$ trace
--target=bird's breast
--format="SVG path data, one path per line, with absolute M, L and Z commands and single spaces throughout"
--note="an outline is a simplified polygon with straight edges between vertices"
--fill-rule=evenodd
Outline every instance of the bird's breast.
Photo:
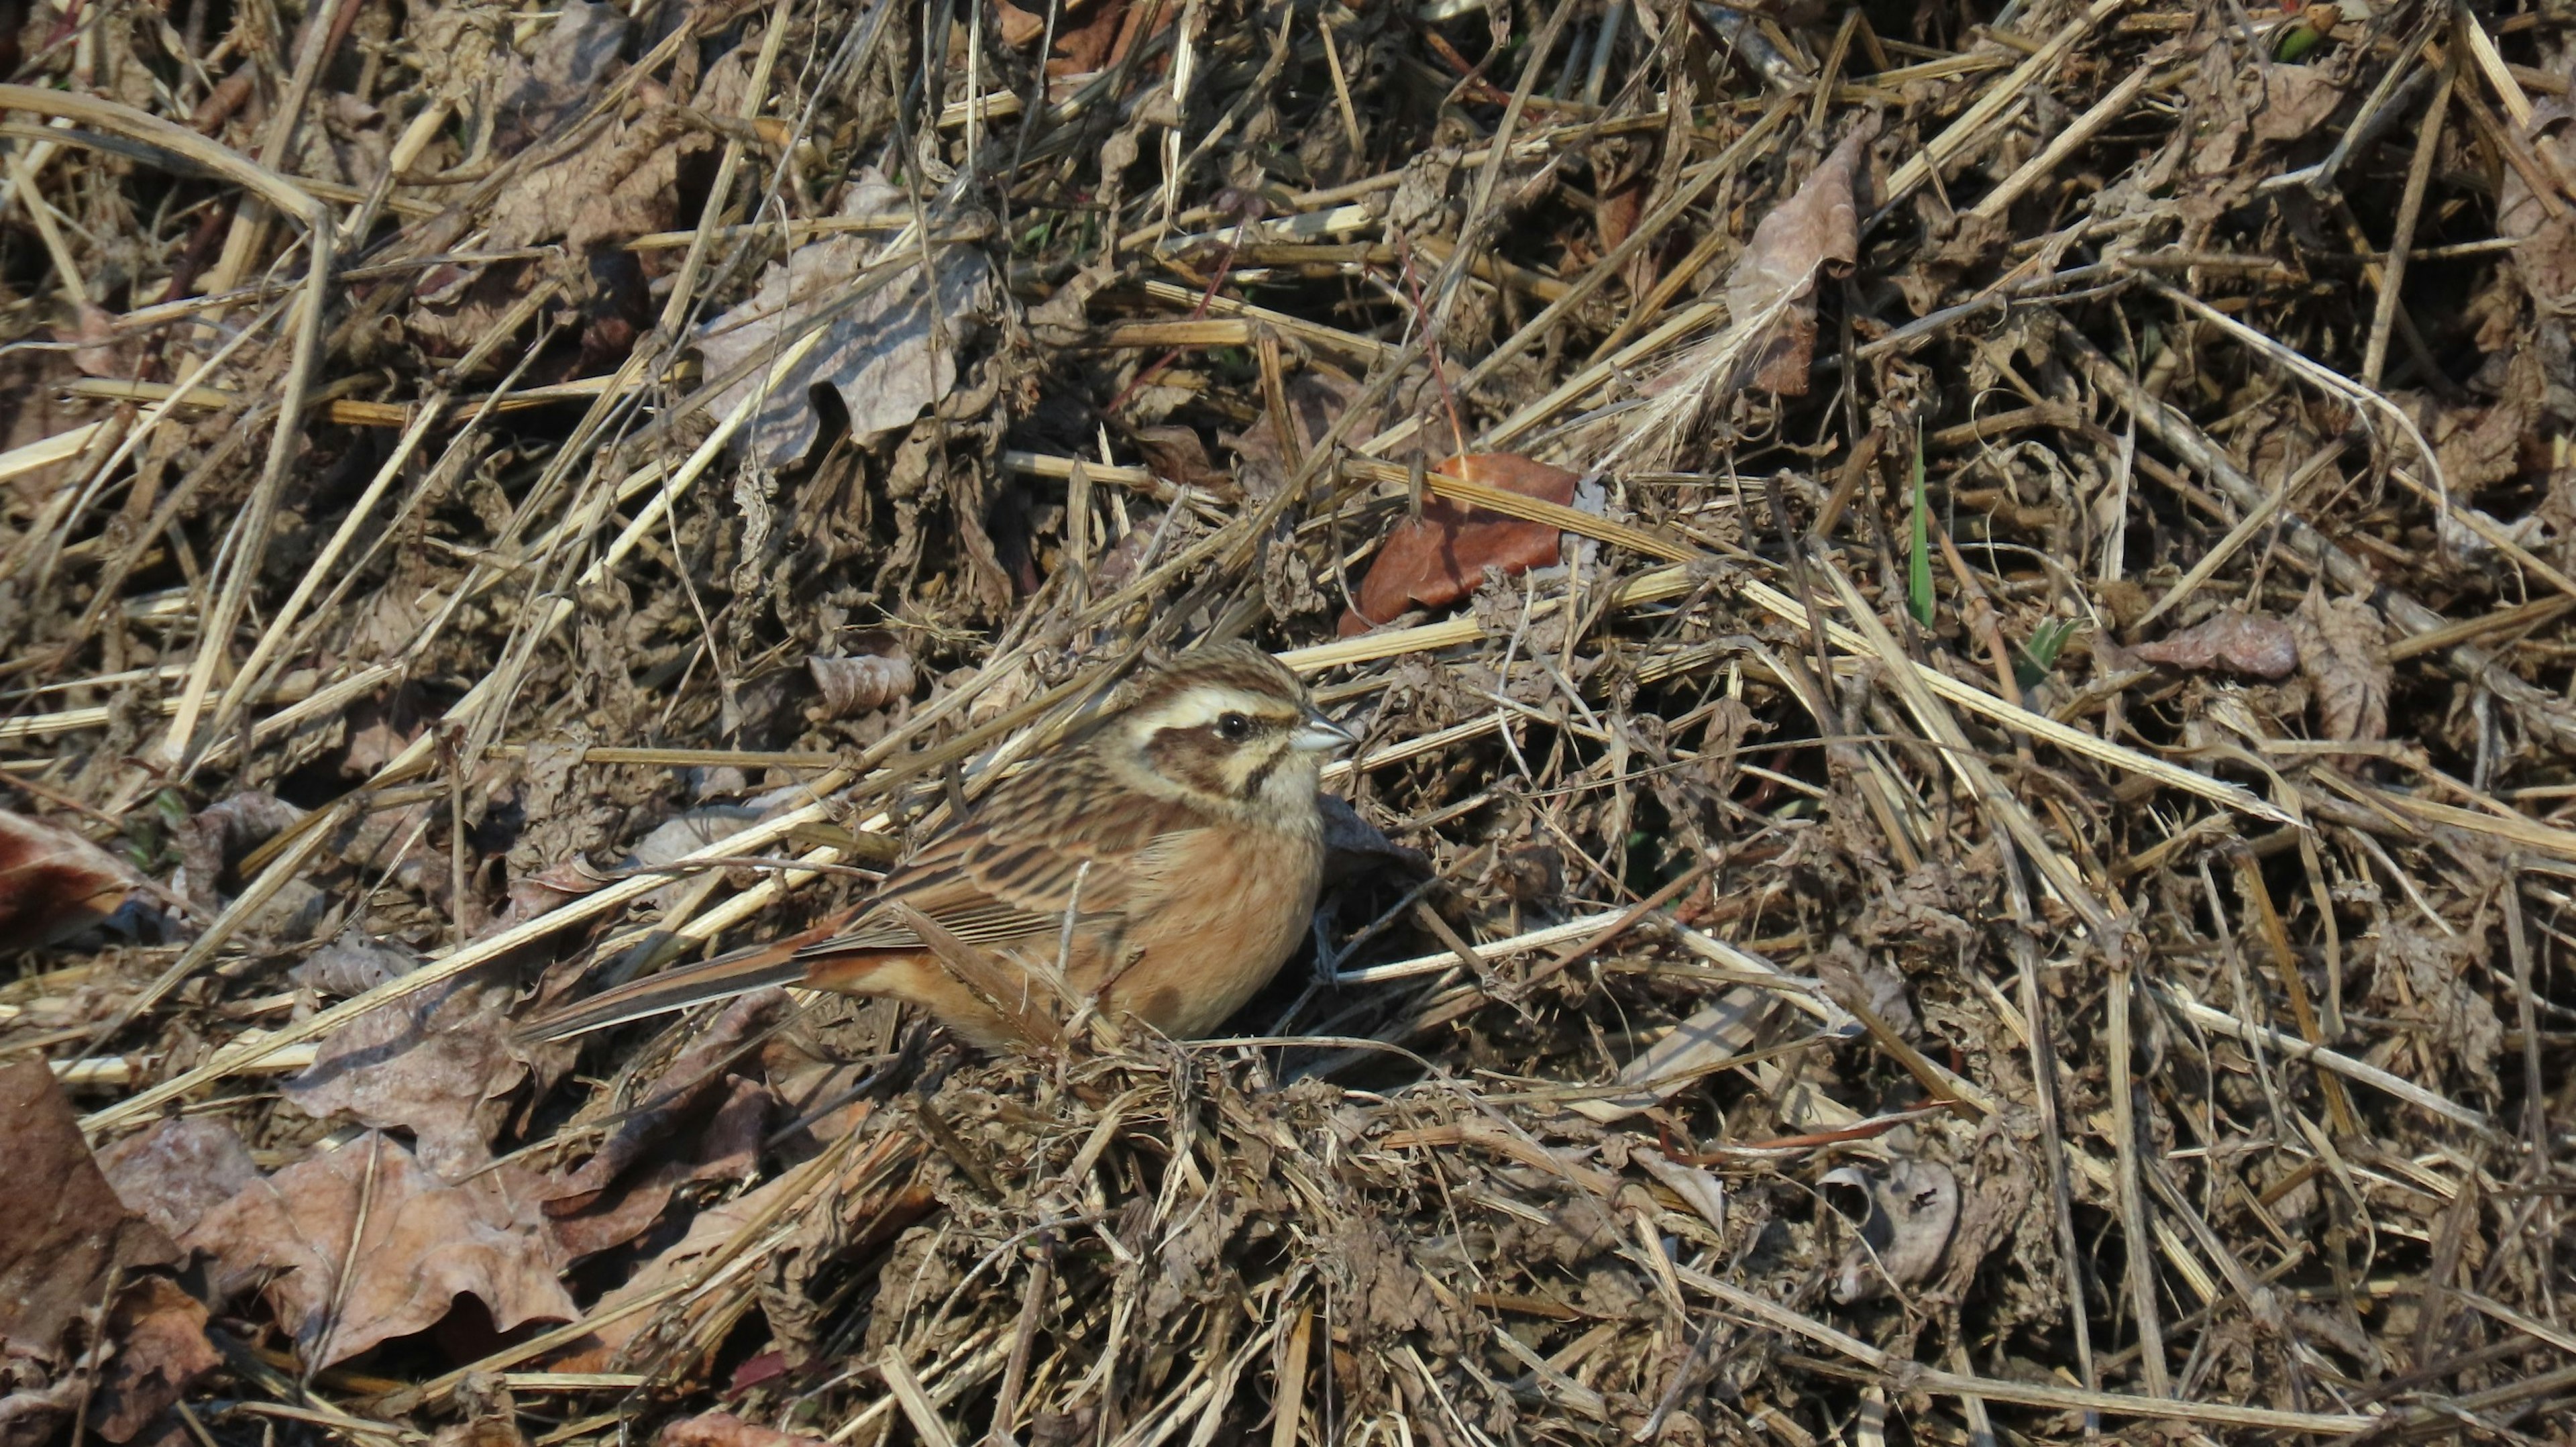
M 1156 885 L 1130 914 L 1125 942 L 1137 961 L 1111 985 L 1109 1004 L 1177 1038 L 1197 1038 L 1212 1032 L 1269 982 L 1306 936 L 1319 889 L 1324 851 L 1319 831 L 1311 835 L 1233 826 L 1185 831 L 1157 842 L 1149 865 Z

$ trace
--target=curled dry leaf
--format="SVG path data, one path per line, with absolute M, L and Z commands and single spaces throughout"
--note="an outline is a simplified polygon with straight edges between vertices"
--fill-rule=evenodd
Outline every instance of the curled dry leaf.
M 875 711 L 911 695 L 917 682 L 909 654 L 899 649 L 886 654 L 870 654 L 851 657 L 809 657 L 808 666 L 819 693 L 825 718 L 837 719 Z
M 227 1296 L 257 1283 L 310 1366 L 329 1366 L 391 1339 L 427 1330 L 448 1315 L 459 1295 L 476 1297 L 502 1332 L 534 1320 L 569 1320 L 579 1313 L 558 1279 L 559 1261 L 531 1201 L 508 1189 L 500 1173 L 480 1173 L 453 1187 L 440 1182 L 397 1141 L 372 1133 L 258 1182 L 201 1219 L 182 1244 L 214 1254 L 218 1291 Z
M 141 879 L 127 864 L 70 830 L 46 820 L 0 810 L 0 951 L 33 948 L 56 942 L 113 914 Z
M 1507 576 L 1558 562 L 1560 532 L 1549 524 L 1511 518 L 1426 495 L 1420 517 L 1399 524 L 1380 549 L 1359 589 L 1356 610 L 1344 614 L 1339 631 L 1347 637 L 1392 620 L 1413 606 L 1440 607 L 1469 594 L 1482 580 L 1485 568 L 1498 568 Z M 1450 475 L 1561 505 L 1571 504 L 1578 474 L 1508 454 L 1480 454 L 1452 458 L 1440 468 Z
M 2234 672 L 2269 679 L 2283 678 L 2300 666 L 2300 652 L 2296 634 L 2289 623 L 2276 617 L 2229 611 L 2217 614 L 2197 625 L 2131 650 L 2137 658 L 2152 663 L 2198 671 L 2220 665 Z
M 1845 1303 L 1869 1299 L 1893 1286 L 1902 1289 L 1928 1278 L 1945 1251 L 1959 1216 L 1959 1186 L 1953 1171 L 1936 1161 L 1899 1157 L 1883 1175 L 1846 1165 L 1825 1174 L 1822 1184 L 1851 1187 L 1866 1195 L 1865 1214 L 1857 1213 L 1860 1239 L 1843 1257 L 1833 1289 L 1835 1299 Z
M 1858 218 L 1854 184 L 1859 162 L 1879 129 L 1874 113 L 1852 129 L 1789 200 L 1765 215 L 1725 282 L 1730 325 L 1742 328 L 1781 309 L 1759 358 L 1753 384 L 1782 395 L 1803 395 L 1807 391 L 1815 337 L 1814 281 L 1818 274 L 1847 272 L 1858 258 Z
M 2320 734 L 2334 740 L 2377 741 L 2387 737 L 2387 708 L 2392 676 L 2383 623 L 2367 602 L 2354 596 L 2329 600 L 2312 590 L 2291 622 L 2297 632 L 2299 666 L 2315 692 Z
M 110 1279 L 139 1266 L 169 1263 L 179 1254 L 168 1236 L 147 1218 L 129 1209 L 113 1190 L 93 1156 L 49 1066 L 42 1058 L 23 1057 L 0 1068 L 0 1162 L 7 1162 L 8 1181 L 0 1190 L 0 1350 L 40 1362 L 55 1360 L 67 1325 L 101 1302 Z
M 198 904 L 211 906 L 217 901 L 219 883 L 236 862 L 260 845 L 303 818 L 306 811 L 264 790 L 247 790 L 228 797 L 191 816 L 173 832 L 184 872 L 185 893 Z

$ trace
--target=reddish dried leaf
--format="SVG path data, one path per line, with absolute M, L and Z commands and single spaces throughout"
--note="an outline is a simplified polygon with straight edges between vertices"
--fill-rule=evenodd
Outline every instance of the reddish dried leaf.
M 663 1429 L 659 1447 L 816 1447 L 817 1438 L 780 1432 L 745 1421 L 728 1413 L 714 1412 L 672 1421 Z
M 122 1203 L 95 1161 L 46 1060 L 25 1057 L 0 1068 L 0 1161 L 8 1165 L 8 1187 L 0 1193 L 0 1344 L 8 1353 L 50 1362 L 55 1357 L 68 1323 L 101 1305 L 109 1277 L 139 1265 L 168 1263 L 179 1255 L 168 1235 Z
M 2135 656 L 2147 662 L 2199 671 L 2219 664 L 2235 672 L 2270 679 L 2282 678 L 2300 666 L 2300 651 L 2291 626 L 2280 618 L 2224 611 L 2195 626 L 2133 649 Z
M 76 834 L 47 821 L 0 810 L 0 951 L 33 948 L 59 940 L 112 914 L 140 879 L 126 864 Z
M 121 1292 L 109 1319 L 108 1334 L 117 1346 L 102 1375 L 91 1403 L 91 1423 L 107 1442 L 125 1443 L 169 1408 L 196 1379 L 220 1364 L 221 1358 L 206 1337 L 207 1308 L 166 1277 L 146 1275 Z
M 593 1204 L 620 1175 L 655 1152 L 658 1146 L 721 1102 L 729 1091 L 724 1068 L 747 1043 L 768 1031 L 786 1012 L 789 1001 L 783 989 L 767 988 L 745 995 L 730 1004 L 714 1025 L 664 1071 L 651 1093 L 588 1161 L 548 1192 L 547 1214 L 567 1217 Z
M 1731 326 L 1746 326 L 1780 307 L 1753 383 L 1781 395 L 1803 395 L 1807 389 L 1815 335 L 1814 279 L 1820 271 L 1848 270 L 1857 261 L 1859 233 L 1854 178 L 1866 146 L 1879 132 L 1874 116 L 1857 125 L 1790 198 L 1763 218 L 1729 275 L 1725 290 Z
M 373 1134 L 260 1181 L 202 1219 L 184 1242 L 216 1256 L 218 1288 L 227 1295 L 259 1281 L 281 1324 L 297 1337 L 304 1360 L 317 1367 L 342 1361 L 386 1340 L 425 1331 L 446 1317 L 460 1296 L 474 1296 L 502 1332 L 533 1320 L 569 1320 L 579 1313 L 557 1277 L 561 1263 L 531 1201 L 511 1192 L 497 1173 L 480 1174 L 455 1187 L 438 1182 L 402 1145 Z
M 1344 615 L 1339 632 L 1347 637 L 1391 620 L 1413 606 L 1438 607 L 1457 600 L 1476 588 L 1489 565 L 1509 576 L 1558 561 L 1559 533 L 1552 525 L 1509 518 L 1441 499 L 1426 496 L 1420 517 L 1400 524 L 1381 547 L 1359 589 L 1357 610 Z M 1458 477 L 1562 505 L 1570 504 L 1578 474 L 1506 454 L 1487 454 L 1452 458 L 1441 470 Z

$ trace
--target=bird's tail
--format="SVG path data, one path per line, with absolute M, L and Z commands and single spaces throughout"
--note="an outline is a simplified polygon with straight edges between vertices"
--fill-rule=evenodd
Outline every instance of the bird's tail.
M 683 966 L 619 986 L 544 1015 L 520 1027 L 518 1035 L 533 1042 L 559 1040 L 707 1003 L 733 998 L 764 987 L 798 983 L 809 968 L 803 951 L 829 938 L 847 921 L 844 916 L 790 938 L 744 948 L 698 964 Z

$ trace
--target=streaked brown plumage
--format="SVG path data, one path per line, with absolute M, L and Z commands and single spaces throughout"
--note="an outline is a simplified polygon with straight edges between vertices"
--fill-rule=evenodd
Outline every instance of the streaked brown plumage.
M 1306 933 L 1326 852 L 1316 787 L 1325 758 L 1352 738 L 1322 718 L 1291 671 L 1251 646 L 1225 645 L 1188 655 L 1138 681 L 1071 741 L 995 787 L 964 821 L 931 838 L 896 869 L 848 931 L 802 948 L 758 947 L 608 991 L 530 1026 L 528 1033 L 554 1039 L 783 983 L 919 1003 L 972 1044 L 995 1050 L 1028 1038 L 1027 1018 L 1066 1013 L 1051 978 L 1061 958 L 1067 994 L 1185 1039 L 1217 1028 L 1275 975 Z

